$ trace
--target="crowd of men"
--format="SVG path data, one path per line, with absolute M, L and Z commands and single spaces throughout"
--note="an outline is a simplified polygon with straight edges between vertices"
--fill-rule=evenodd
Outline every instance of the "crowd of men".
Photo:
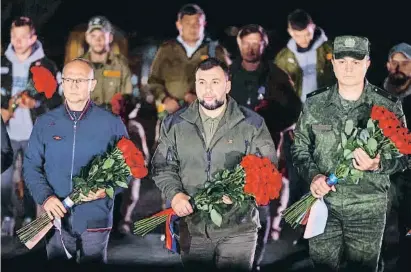
M 128 135 L 144 153 L 148 165 L 152 166 L 151 177 L 163 194 L 165 206 L 171 206 L 182 219 L 179 223 L 182 262 L 189 268 L 192 261 L 211 262 L 221 268 L 237 264 L 242 268 L 259 270 L 268 238 L 280 240 L 282 227 L 281 212 L 310 190 L 317 198 L 324 197 L 330 208 L 330 214 L 324 234 L 309 240 L 310 255 L 316 267 L 325 271 L 338 271 L 344 259 L 349 267 L 370 271 L 383 270 L 383 237 L 387 216 L 393 208 L 397 211 L 401 250 L 398 267 L 410 267 L 408 255 L 411 249 L 411 180 L 410 163 L 404 156 L 394 163 L 372 159 L 358 151 L 355 156 L 357 169 L 366 172 L 361 187 L 337 186 L 335 192 L 325 185 L 327 172 L 336 164 L 331 155 L 339 143 L 335 136 L 348 116 L 358 120 L 367 114 L 368 101 L 386 106 L 407 121 L 411 120 L 411 46 L 405 43 L 395 45 L 387 55 L 387 76 L 383 86 L 377 87 L 366 80 L 366 72 L 371 63 L 370 41 L 365 37 L 341 36 L 330 42 L 323 29 L 316 25 L 308 13 L 299 9 L 289 14 L 287 20 L 290 39 L 274 60 L 265 58 L 265 51 L 269 44 L 269 37 L 262 26 L 254 24 L 242 26 L 236 38 L 240 56 L 233 58 L 223 46 L 205 35 L 206 15 L 198 5 L 189 4 L 182 7 L 177 15 L 176 25 L 178 37 L 164 42 L 159 48 L 152 65 L 147 85 L 138 98 L 132 95 L 131 73 L 126 57 L 112 52 L 113 30 L 110 22 L 102 15 L 90 19 L 85 35 L 89 51 L 70 62 L 61 70 L 46 56 L 31 18 L 19 17 L 10 25 L 11 40 L 1 60 L 2 169 L 1 187 L 2 199 L 2 235 L 13 236 L 17 228 L 31 222 L 43 210 L 63 219 L 64 231 L 48 237 L 47 250 L 49 258 L 65 257 L 65 248 L 74 255 L 81 240 L 81 261 L 94 260 L 106 262 L 107 243 L 113 220 L 113 202 L 105 199 L 103 195 L 90 195 L 86 204 L 69 212 L 59 202 L 70 192 L 72 175 L 92 156 L 96 154 L 114 138 Z M 280 199 L 274 203 L 275 213 L 271 214 L 269 206 L 251 207 L 242 220 L 229 222 L 221 229 L 213 228 L 190 214 L 194 211 L 189 201 L 201 176 L 207 181 L 207 173 L 239 163 L 237 153 L 243 153 L 258 153 L 271 158 L 283 173 L 283 187 Z M 43 92 L 29 97 L 22 94 L 34 84 L 30 67 L 47 67 L 58 83 L 51 98 L 46 98 Z M 138 200 L 141 180 L 133 180 L 123 196 L 122 218 L 119 230 L 127 234 L 131 231 L 133 210 Z M 23 174 L 19 174 L 16 183 L 14 175 L 20 153 L 23 160 Z M 192 134 L 196 126 L 201 133 Z M 24 203 L 23 212 L 19 206 L 18 202 Z M 60 176 L 65 178 L 51 185 Z M 228 151 L 226 142 L 233 143 Z M 94 131 L 92 123 L 99 127 Z

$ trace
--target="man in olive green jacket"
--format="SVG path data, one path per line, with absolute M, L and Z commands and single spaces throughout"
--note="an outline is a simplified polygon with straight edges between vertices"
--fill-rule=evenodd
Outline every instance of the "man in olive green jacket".
M 227 65 L 214 58 L 209 58 L 201 63 L 196 73 L 196 92 L 198 99 L 187 108 L 181 110 L 165 118 L 161 126 L 161 132 L 158 145 L 152 161 L 153 167 L 152 175 L 156 184 L 170 202 L 173 209 L 179 217 L 183 217 L 188 227 L 188 232 L 180 223 L 180 243 L 182 251 L 182 259 L 185 266 L 189 268 L 193 264 L 198 266 L 200 262 L 205 265 L 215 265 L 219 268 L 230 268 L 251 269 L 257 238 L 257 232 L 260 227 L 257 207 L 250 205 L 246 211 L 240 212 L 238 208 L 234 207 L 224 216 L 221 227 L 215 226 L 212 222 L 202 218 L 193 209 L 189 202 L 189 198 L 194 196 L 214 174 L 225 169 L 232 169 L 241 161 L 242 157 L 248 154 L 258 154 L 271 159 L 273 163 L 277 164 L 276 151 L 273 141 L 262 117 L 250 110 L 240 106 L 231 98 L 227 95 L 231 87 Z M 224 203 L 228 205 L 232 204 L 231 200 L 223 199 Z
M 86 33 L 86 40 L 90 48 L 91 49 L 81 57 L 88 60 L 93 64 L 95 77 L 97 80 L 97 84 L 94 90 L 91 94 L 91 98 L 97 105 L 106 105 L 110 104 L 112 97 L 117 93 L 128 94 L 132 94 L 131 73 L 127 60 L 122 54 L 116 54 L 110 50 L 110 45 L 113 40 L 112 27 L 109 21 L 104 16 L 97 16 L 90 19 L 87 32 Z
M 337 185 L 330 187 L 326 184 L 327 176 L 335 171 L 339 158 L 337 149 L 341 141 L 340 133 L 344 128 L 346 120 L 350 119 L 354 121 L 354 125 L 366 126 L 373 105 L 381 105 L 396 113 L 398 117 L 403 116 L 401 104 L 391 95 L 367 82 L 364 77 L 370 63 L 369 56 L 369 43 L 367 38 L 352 36 L 340 36 L 335 39 L 333 53 L 333 67 L 339 84 L 316 91 L 309 95 L 297 124 L 295 132 L 295 142 L 292 148 L 294 164 L 301 177 L 309 184 L 312 195 L 317 198 L 323 197 L 329 211 L 327 223 L 324 233 L 309 239 L 310 255 L 318 271 L 337 271 L 341 266 L 343 253 L 351 271 L 376 271 L 386 219 L 388 192 L 390 184 L 389 175 L 406 169 L 408 162 L 406 156 L 390 159 L 378 155 L 372 160 L 361 148 L 354 151 L 353 168 L 364 172 L 363 178 L 356 184 L 340 181 Z
M 204 35 L 206 20 L 204 11 L 197 5 L 191 4 L 186 4 L 179 10 L 176 26 L 179 32 L 179 36 L 162 44 L 158 50 L 152 64 L 151 71 L 148 82 L 151 91 L 155 97 L 157 105 L 164 103 L 165 110 L 171 113 L 180 108 L 182 104 L 194 102 L 195 98 L 194 84 L 195 80 L 195 69 L 201 61 L 209 57 L 215 57 L 229 65 L 231 62 L 226 49 L 214 41 Z
M 295 84 L 295 91 L 304 103 L 307 94 L 320 88 L 326 87 L 335 83 L 335 79 L 333 75 L 331 62 L 332 48 L 323 30 L 314 24 L 309 14 L 302 10 L 297 10 L 288 15 L 288 32 L 291 37 L 286 47 L 281 50 L 277 55 L 274 62 L 278 66 L 288 73 Z

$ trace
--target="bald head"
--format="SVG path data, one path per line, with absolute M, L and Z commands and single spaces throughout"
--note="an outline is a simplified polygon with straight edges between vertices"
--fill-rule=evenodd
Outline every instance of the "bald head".
M 92 79 L 94 79 L 94 69 L 92 65 L 88 60 L 81 58 L 75 58 L 67 63 L 64 67 L 63 70 L 63 78 L 67 69 L 71 71 L 72 69 L 77 70 L 83 72 L 84 72 L 87 74 L 87 78 Z

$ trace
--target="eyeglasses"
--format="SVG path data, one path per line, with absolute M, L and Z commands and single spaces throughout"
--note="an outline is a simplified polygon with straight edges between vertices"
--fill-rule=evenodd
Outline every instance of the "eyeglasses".
M 67 84 L 68 85 L 73 83 L 78 86 L 78 85 L 82 85 L 85 84 L 89 81 L 93 81 L 95 79 L 76 79 L 66 78 L 62 78 L 63 84 Z

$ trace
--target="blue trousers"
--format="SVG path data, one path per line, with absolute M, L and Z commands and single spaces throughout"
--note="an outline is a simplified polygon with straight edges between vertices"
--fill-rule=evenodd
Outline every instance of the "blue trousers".
M 110 234 L 110 230 L 92 231 L 86 231 L 80 234 L 73 234 L 63 229 L 62 229 L 61 233 L 55 228 L 46 239 L 46 247 L 48 259 L 53 261 L 58 260 L 68 260 L 62 242 L 63 241 L 66 249 L 78 263 L 107 263 L 107 248 Z

